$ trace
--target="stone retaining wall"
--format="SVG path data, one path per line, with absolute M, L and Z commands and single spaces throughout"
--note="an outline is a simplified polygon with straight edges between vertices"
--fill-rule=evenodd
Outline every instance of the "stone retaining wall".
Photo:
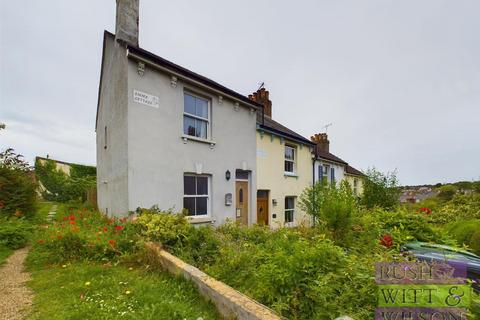
M 209 276 L 203 272 L 172 255 L 161 248 L 160 245 L 153 243 L 148 243 L 147 246 L 153 258 L 166 270 L 175 275 L 183 277 L 191 281 L 197 286 L 199 291 L 206 299 L 211 301 L 215 306 L 224 319 L 253 320 L 278 320 L 283 319 L 267 307 L 237 291 L 229 286 Z

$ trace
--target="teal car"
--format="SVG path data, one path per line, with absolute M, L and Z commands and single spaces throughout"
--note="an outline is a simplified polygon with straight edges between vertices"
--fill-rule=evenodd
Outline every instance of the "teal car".
M 466 277 L 474 281 L 473 286 L 475 291 L 480 292 L 480 256 L 474 254 L 468 251 L 444 245 L 433 244 L 421 242 L 411 242 L 413 243 L 408 243 L 402 246 L 401 251 L 404 252 L 408 252 L 415 256 L 418 260 L 425 261 L 447 262 L 451 262 L 466 269 Z

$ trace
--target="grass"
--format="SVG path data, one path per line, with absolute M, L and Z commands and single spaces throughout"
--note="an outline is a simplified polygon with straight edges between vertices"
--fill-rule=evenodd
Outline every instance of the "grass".
M 172 277 L 164 273 L 156 273 L 133 269 L 122 266 L 112 266 L 81 262 L 70 264 L 37 270 L 32 270 L 32 279 L 29 284 L 35 293 L 34 304 L 34 310 L 28 319 L 154 319 L 182 320 L 187 319 L 197 320 L 200 316 L 204 319 L 219 319 L 214 306 L 204 301 L 199 295 L 193 285 L 185 280 Z
M 32 312 L 29 316 L 28 320 L 45 319 L 142 319 L 195 320 L 199 318 L 208 319 L 219 319 L 215 307 L 202 298 L 192 283 L 164 272 L 151 270 L 143 265 L 135 264 L 135 268 L 124 264 L 121 258 L 104 258 L 95 260 L 79 257 L 68 258 L 54 248 L 39 243 L 38 241 L 49 241 L 53 223 L 49 223 L 49 228 L 38 226 L 26 264 L 33 277 L 28 285 L 34 290 L 34 303 Z M 80 230 L 74 233 L 81 237 L 90 236 L 106 223 L 95 216 L 85 215 L 86 219 L 81 218 L 80 213 L 76 213 L 76 226 Z M 67 205 L 59 204 L 56 217 L 56 223 L 63 222 L 63 218 L 72 214 Z M 53 203 L 45 203 L 40 206 L 38 221 L 45 223 L 46 217 Z M 64 256 L 64 262 L 52 263 L 51 254 Z M 126 232 L 127 228 L 119 233 Z M 107 237 L 114 236 L 110 233 Z M 67 224 L 68 228 L 73 227 Z
M 50 212 L 51 207 L 56 203 L 50 202 L 39 202 L 37 206 L 37 210 L 35 216 L 35 222 L 39 223 L 43 223 L 45 222 L 49 212 Z
M 3 265 L 3 264 L 10 255 L 12 254 L 13 250 L 10 249 L 4 246 L 0 245 L 0 266 Z

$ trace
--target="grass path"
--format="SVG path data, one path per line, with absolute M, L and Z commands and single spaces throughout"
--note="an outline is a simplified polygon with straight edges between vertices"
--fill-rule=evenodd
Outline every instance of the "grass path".
M 24 271 L 24 262 L 28 252 L 28 248 L 24 248 L 16 251 L 8 258 L 5 264 L 0 269 L 0 320 L 6 320 L 21 319 L 28 310 L 32 303 L 33 294 L 31 290 L 26 286 L 26 282 L 30 280 L 30 274 Z

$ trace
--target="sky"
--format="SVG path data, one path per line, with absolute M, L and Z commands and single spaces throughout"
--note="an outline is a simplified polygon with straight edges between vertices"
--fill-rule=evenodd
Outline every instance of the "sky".
M 373 166 L 384 172 L 396 170 L 400 183 L 406 185 L 480 179 L 480 0 L 306 0 L 290 1 L 242 0 L 164 1 L 140 0 L 140 46 L 145 49 L 210 78 L 240 93 L 249 95 L 264 81 L 273 103 L 273 118 L 306 137 L 324 131 L 327 123 L 331 151 L 361 171 Z M 115 0 L 109 0 L 14 0 L 0 0 L 0 121 L 8 126 L 0 134 L 0 149 L 12 147 L 31 161 L 38 155 L 65 161 L 95 165 L 95 121 L 101 58 L 103 30 L 115 31 Z

